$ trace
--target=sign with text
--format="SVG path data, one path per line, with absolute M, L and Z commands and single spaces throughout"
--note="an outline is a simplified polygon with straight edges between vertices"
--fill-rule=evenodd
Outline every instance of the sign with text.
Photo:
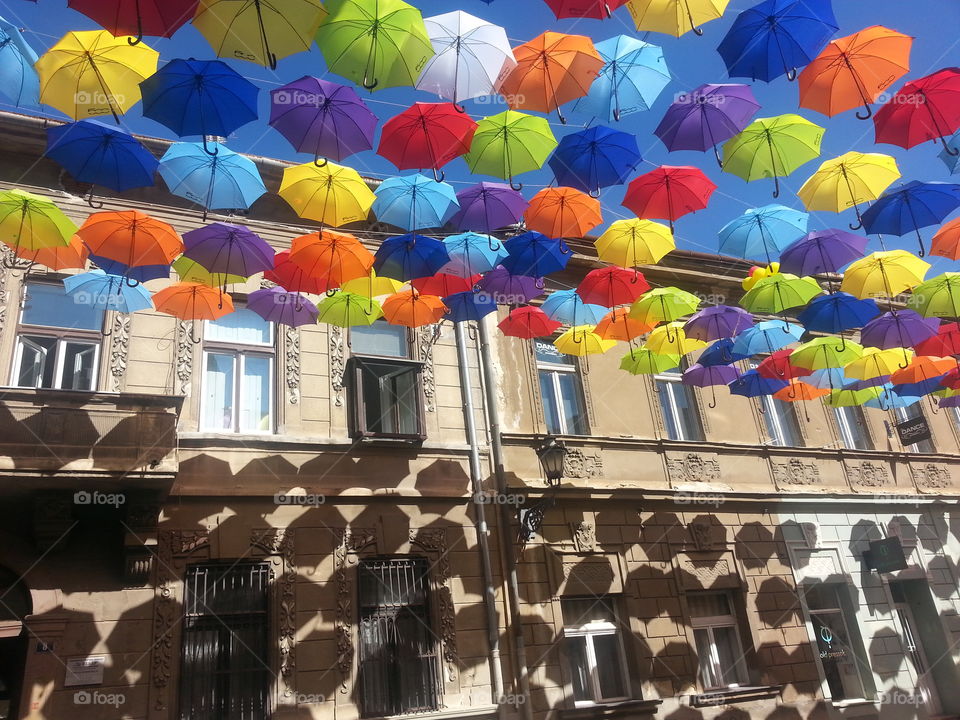
M 898 423 L 896 426 L 901 443 L 906 446 L 932 439 L 931 432 L 926 420 L 923 416 Z
M 104 655 L 84 657 L 67 659 L 66 664 L 66 677 L 64 683 L 64 687 L 78 686 L 103 685 L 105 659 Z

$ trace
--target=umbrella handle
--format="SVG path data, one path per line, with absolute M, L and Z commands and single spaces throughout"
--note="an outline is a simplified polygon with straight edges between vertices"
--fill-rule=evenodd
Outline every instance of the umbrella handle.
M 93 200 L 94 194 L 94 187 L 95 186 L 91 185 L 90 190 L 85 199 L 87 203 L 91 208 L 96 209 L 101 209 L 105 206 L 103 202 L 96 202 Z
M 789 69 L 786 73 L 786 77 L 789 82 L 795 81 L 798 75 L 798 72 L 796 67 Z
M 567 124 L 567 120 L 565 116 L 563 114 L 559 107 L 558 106 L 557 111 L 558 118 L 561 124 L 565 125 Z
M 779 197 L 780 193 L 780 189 L 778 176 L 774 175 L 773 178 L 775 182 L 775 187 L 774 191 L 772 195 L 775 199 Z
M 314 164 L 317 168 L 322 168 L 329 164 L 329 160 L 326 158 L 322 158 L 322 162 L 319 156 L 315 155 Z
M 715 386 L 711 385 L 712 398 L 710 403 L 707 404 L 710 409 L 715 409 L 717 405 L 716 397 L 716 393 Z
M 457 103 L 453 103 L 453 106 L 457 113 L 466 114 L 466 110 L 462 104 Z
M 495 238 L 492 234 L 488 234 L 488 248 L 493 252 L 499 251 L 502 246 L 499 240 Z
M 862 228 L 863 226 L 862 219 L 855 224 L 849 222 L 848 227 L 852 230 L 858 230 Z
M 587 194 L 592 198 L 598 199 L 600 196 L 600 190 L 598 187 L 596 190 L 592 190 Z
M 949 145 L 941 136 L 941 140 L 943 145 L 943 149 L 947 154 L 955 157 L 960 155 L 960 149 L 954 148 Z
M 619 108 L 615 108 L 613 111 L 612 116 L 615 122 L 619 122 L 620 121 L 621 113 Z
M 379 83 L 379 80 L 375 78 L 371 84 L 365 74 L 362 82 L 362 86 L 366 89 L 371 91 L 377 87 Z
M 134 38 L 128 37 L 127 41 L 130 46 L 134 46 L 138 44 L 142 41 L 143 37 L 142 19 L 139 0 L 137 0 L 135 4 L 136 8 L 137 24 L 137 36 Z
M 129 277 L 125 277 L 124 279 L 127 286 L 132 288 L 137 286 L 141 284 L 140 281 L 133 279 Z
M 714 144 L 713 148 L 714 154 L 718 165 L 722 170 L 723 166 L 723 161 L 720 154 L 716 144 Z
M 865 103 L 864 107 L 868 113 L 865 115 L 861 115 L 861 112 L 859 110 L 856 114 L 856 118 L 863 120 L 869 119 L 873 114 L 873 110 L 869 105 Z
M 516 184 L 514 182 L 512 178 L 512 176 L 509 181 L 509 184 L 510 188 L 514 190 L 519 192 L 523 188 L 523 184 L 522 183 Z
M 277 69 L 278 61 L 276 54 L 272 52 L 268 52 L 268 57 L 269 69 L 276 71 L 275 70 Z
M 699 27 L 692 27 L 692 31 L 698 36 L 702 36 L 704 33 L 703 29 Z
M 433 171 L 434 180 L 437 182 L 443 182 L 445 178 L 445 172 L 441 169 L 434 168 Z
M 219 151 L 219 147 L 214 147 L 212 153 L 208 145 L 207 135 L 203 135 L 203 143 L 202 145 L 204 152 L 213 157 L 217 155 Z

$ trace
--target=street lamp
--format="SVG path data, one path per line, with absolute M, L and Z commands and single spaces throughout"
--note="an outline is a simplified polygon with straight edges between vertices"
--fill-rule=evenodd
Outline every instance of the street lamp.
M 567 454 L 567 449 L 564 443 L 551 436 L 547 436 L 536 452 L 544 472 L 548 486 L 555 487 L 559 485 L 564 473 L 564 461 Z
M 523 508 L 518 508 L 518 518 L 520 522 L 520 541 L 525 543 L 532 539 L 539 531 L 546 513 L 555 503 L 554 491 L 559 485 L 564 473 L 564 461 L 567 454 L 567 449 L 564 443 L 551 436 L 547 436 L 536 451 L 544 473 L 549 490 L 544 496 L 530 506 Z

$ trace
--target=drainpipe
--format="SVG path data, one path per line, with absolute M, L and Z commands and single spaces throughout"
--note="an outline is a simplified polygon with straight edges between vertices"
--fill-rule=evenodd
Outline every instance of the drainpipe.
M 485 516 L 486 505 L 483 501 L 483 479 L 475 419 L 475 411 L 470 374 L 470 366 L 463 323 L 454 323 L 461 393 L 469 451 L 469 465 L 473 496 L 473 504 L 484 585 L 484 595 L 490 656 L 489 661 L 492 684 L 493 703 L 499 704 L 504 694 L 500 655 L 499 622 L 488 537 L 489 531 Z
M 499 547 L 502 567 L 506 576 L 507 592 L 511 620 L 508 624 L 513 635 L 514 658 L 520 693 L 524 700 L 520 706 L 524 720 L 533 720 L 528 668 L 521 619 L 516 559 L 513 553 L 514 543 L 511 536 L 512 518 L 507 503 L 496 503 L 498 514 Z M 505 475 L 496 379 L 493 374 L 493 362 L 485 320 L 477 322 L 480 351 L 480 365 L 484 386 L 487 416 L 495 483 L 498 495 L 507 495 L 507 490 Z

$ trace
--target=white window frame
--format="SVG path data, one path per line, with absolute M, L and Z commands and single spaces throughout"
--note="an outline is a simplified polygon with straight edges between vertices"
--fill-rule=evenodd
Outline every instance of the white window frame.
M 740 628 L 735 616 L 731 613 L 727 615 L 707 616 L 695 616 L 691 614 L 690 623 L 692 630 L 706 630 L 709 639 L 710 649 L 709 661 L 712 666 L 712 672 L 715 677 L 722 677 L 723 673 L 722 664 L 717 647 L 718 645 L 714 631 L 717 628 L 733 628 L 733 635 L 735 643 L 733 651 L 737 659 L 735 668 L 738 681 L 728 685 L 706 686 L 701 666 L 702 660 L 694 636 L 694 644 L 698 657 L 698 674 L 703 691 L 720 690 L 745 686 L 748 682 L 748 675 L 744 663 L 743 644 L 740 632 Z M 700 594 L 725 595 L 729 608 L 733 609 L 733 598 L 729 592 L 711 592 L 707 591 Z
M 863 420 L 862 424 L 853 419 L 847 417 L 847 412 L 854 412 L 857 406 L 832 407 L 835 420 L 841 437 L 841 441 L 846 449 L 855 450 L 859 449 L 855 440 L 853 425 L 857 425 L 861 428 L 858 431 L 867 442 L 867 450 L 875 449 L 875 445 L 872 436 L 866 423 L 866 417 L 861 408 L 859 411 Z
M 658 393 L 666 392 L 674 421 L 670 424 L 667 417 L 663 416 L 662 408 L 658 407 L 667 433 L 671 440 L 685 442 L 701 442 L 705 440 L 706 435 L 700 410 L 694 389 L 682 383 L 682 373 L 658 373 L 653 375 L 653 380 Z M 679 384 L 681 392 L 688 392 L 688 387 L 691 399 L 691 406 L 696 414 L 696 420 L 700 430 L 700 437 L 696 438 L 686 437 L 685 428 L 675 420 L 680 417 L 681 412 L 674 394 Z M 656 385 L 660 382 L 664 383 L 670 390 Z M 685 367 L 682 361 L 681 367 Z
M 804 447 L 805 445 L 799 418 L 793 405 L 779 400 L 771 395 L 764 395 L 759 397 L 765 417 L 764 428 L 770 436 L 769 444 L 779 447 Z M 799 445 L 788 445 L 780 409 L 793 413 L 797 427 Z M 749 363 L 749 369 L 756 369 L 760 363 L 752 359 Z
M 540 386 L 540 373 L 549 373 L 551 390 L 553 394 L 553 399 L 558 410 L 557 415 L 560 435 L 580 435 L 581 433 L 572 432 L 568 425 L 561 400 L 563 396 L 560 381 L 560 373 L 576 375 L 579 391 L 579 401 L 583 410 L 584 426 L 582 435 L 588 435 L 590 430 L 587 414 L 585 392 L 579 366 L 575 359 L 573 364 L 568 365 L 557 363 L 552 363 L 540 360 L 535 357 L 538 391 Z M 536 346 L 533 351 L 536 357 Z M 541 398 L 545 404 L 546 399 Z
M 799 594 L 805 611 L 807 615 L 807 627 L 814 649 L 818 648 L 819 644 L 813 620 L 814 616 L 837 617 L 848 641 L 860 688 L 860 697 L 834 698 L 821 660 L 814 652 L 820 674 L 821 686 L 823 697 L 841 705 L 849 703 L 855 703 L 867 700 L 867 685 L 864 675 L 864 669 L 860 664 L 865 660 L 856 653 L 852 644 L 853 636 L 851 632 L 846 610 L 843 606 L 842 593 L 849 593 L 850 587 L 848 583 L 842 582 L 830 582 L 821 584 L 832 586 L 837 600 L 837 606 L 820 609 L 811 609 L 804 591 Z M 856 628 L 858 633 L 857 637 L 862 643 L 862 635 L 858 624 Z M 868 658 L 866 672 L 872 673 Z M 854 616 L 854 622 L 858 622 Z
M 623 687 L 629 694 L 630 686 L 622 633 L 619 624 L 619 616 L 614 596 L 605 596 L 601 599 L 606 600 L 613 611 L 615 622 L 603 621 L 592 621 L 579 626 L 568 625 L 564 621 L 563 638 L 585 638 L 586 661 L 588 666 L 588 679 L 593 700 L 574 700 L 575 707 L 592 707 L 630 700 L 630 694 L 614 697 L 602 697 L 596 654 L 593 641 L 594 637 L 615 636 L 620 659 L 619 668 Z M 575 600 L 580 598 L 561 598 L 561 607 L 564 599 Z M 576 671 L 571 667 L 571 672 Z

